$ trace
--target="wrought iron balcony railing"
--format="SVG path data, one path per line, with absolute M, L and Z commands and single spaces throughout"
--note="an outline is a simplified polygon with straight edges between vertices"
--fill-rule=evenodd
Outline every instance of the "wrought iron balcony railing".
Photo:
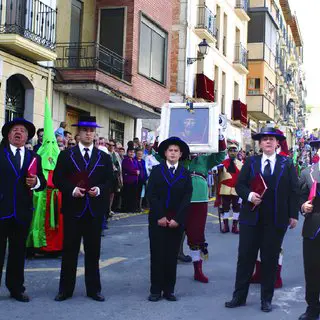
M 216 37 L 217 30 L 216 29 L 216 18 L 215 16 L 207 6 L 203 5 L 198 7 L 198 16 L 196 28 L 203 28 L 208 30 L 208 31 L 212 36 Z
M 243 65 L 244 67 L 248 68 L 248 50 L 240 43 L 235 45 L 235 56 L 234 63 L 238 63 Z
M 127 72 L 129 67 L 128 65 L 128 61 L 116 53 L 105 47 L 95 42 L 84 42 L 82 43 L 58 43 L 56 47 L 57 56 L 56 63 L 56 68 L 65 69 L 95 69 L 112 75 L 120 79 L 131 82 L 131 73 Z
M 246 11 L 247 13 L 248 9 L 248 0 L 236 0 L 236 3 L 235 8 L 238 9 L 242 9 Z
M 17 34 L 38 44 L 51 50 L 55 50 L 56 34 L 56 17 L 57 11 L 38 0 L 0 0 L 0 34 Z

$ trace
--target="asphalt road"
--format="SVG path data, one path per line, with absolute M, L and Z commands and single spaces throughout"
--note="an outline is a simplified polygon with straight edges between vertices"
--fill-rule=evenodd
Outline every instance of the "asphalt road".
M 294 230 L 288 231 L 284 245 L 284 254 L 283 275 L 284 287 L 276 291 L 273 303 L 274 311 L 268 314 L 260 312 L 260 290 L 259 285 L 251 285 L 247 306 L 235 309 L 226 309 L 223 303 L 231 298 L 234 284 L 238 236 L 233 234 L 220 234 L 217 219 L 214 214 L 209 216 L 207 224 L 206 234 L 209 245 L 210 258 L 204 265 L 204 271 L 210 280 L 208 284 L 201 284 L 193 280 L 193 264 L 179 264 L 177 277 L 176 292 L 179 302 L 169 302 L 165 300 L 154 303 L 147 301 L 149 290 L 149 248 L 146 215 L 123 217 L 118 220 L 111 221 L 110 228 L 103 239 L 101 259 L 101 276 L 103 292 L 107 300 L 102 303 L 93 301 L 85 296 L 83 261 L 83 254 L 80 255 L 76 289 L 72 299 L 57 303 L 53 300 L 58 288 L 60 265 L 60 259 L 41 258 L 26 261 L 26 285 L 28 293 L 33 300 L 29 303 L 21 303 L 9 298 L 8 292 L 3 285 L 0 289 L 0 320 L 13 319 L 47 320 L 72 319 L 82 320 L 111 319 L 115 320 L 176 319 L 225 320 L 278 319 L 296 319 L 305 311 L 304 292 L 304 283 L 302 257 L 301 224 Z M 214 209 L 210 208 L 211 214 Z

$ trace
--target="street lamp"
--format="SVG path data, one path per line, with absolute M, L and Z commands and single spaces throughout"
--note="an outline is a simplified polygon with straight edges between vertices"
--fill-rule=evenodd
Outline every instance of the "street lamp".
M 203 60 L 208 53 L 208 48 L 210 47 L 207 42 L 206 39 L 204 39 L 198 44 L 200 55 L 199 53 L 199 57 L 195 58 L 187 58 L 187 63 L 188 65 L 192 64 L 196 61 Z

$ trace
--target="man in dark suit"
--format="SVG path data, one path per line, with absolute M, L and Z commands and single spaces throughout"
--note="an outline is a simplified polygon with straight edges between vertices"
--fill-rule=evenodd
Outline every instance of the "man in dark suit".
M 84 116 L 79 118 L 79 123 L 75 125 L 79 127 L 80 140 L 78 145 L 70 149 L 61 152 L 59 156 L 53 177 L 53 182 L 62 193 L 62 212 L 64 216 L 64 237 L 62 261 L 60 278 L 59 293 L 55 298 L 56 302 L 65 300 L 73 295 L 76 279 L 77 263 L 81 240 L 83 238 L 84 249 L 85 253 L 85 280 L 87 296 L 97 301 L 104 301 L 104 297 L 101 293 L 101 288 L 99 268 L 99 264 L 101 241 L 101 230 L 104 214 L 109 210 L 110 188 L 113 177 L 112 163 L 110 156 L 93 146 L 93 142 L 97 125 L 95 117 L 89 116 Z
M 166 161 L 153 168 L 148 182 L 147 195 L 150 204 L 149 221 L 149 233 L 151 257 L 151 284 L 149 300 L 155 302 L 160 300 L 162 293 L 164 298 L 170 301 L 176 301 L 174 290 L 176 279 L 177 258 L 179 249 L 188 207 L 190 204 L 192 193 L 192 185 L 190 173 L 178 162 L 187 158 L 189 154 L 189 148 L 187 144 L 178 138 L 172 137 L 161 143 L 158 150 L 159 155 Z
M 278 260 L 284 236 L 288 227 L 294 228 L 297 223 L 299 208 L 299 188 L 297 174 L 291 159 L 276 154 L 276 149 L 279 141 L 286 138 L 273 128 L 265 127 L 252 138 L 259 141 L 263 154 L 259 156 L 252 156 L 248 158 L 241 170 L 236 187 L 236 191 L 243 201 L 240 213 L 240 231 L 238 255 L 237 269 L 235 287 L 232 300 L 225 303 L 226 307 L 233 308 L 245 305 L 248 293 L 250 282 L 259 248 L 260 250 L 262 279 L 261 284 L 261 311 L 266 312 L 272 311 L 271 303 L 273 296 Z M 252 181 L 258 174 L 262 175 L 268 188 L 262 198 L 258 193 L 252 192 L 250 185 Z
M 25 148 L 25 143 L 33 137 L 35 133 L 35 128 L 33 124 L 23 119 L 16 119 L 5 124 L 2 129 L 3 138 L 0 148 L 0 174 L 1 178 L 0 191 L 0 281 L 4 263 L 7 241 L 9 242 L 9 251 L 6 272 L 6 285 L 10 293 L 12 298 L 22 302 L 28 302 L 30 297 L 25 293 L 24 280 L 24 266 L 26 251 L 26 242 L 28 231 L 33 215 L 33 195 L 32 190 L 36 191 L 40 191 L 44 189 L 47 184 L 43 175 L 40 156 Z M 35 175 L 28 171 L 29 166 L 34 158 L 36 158 L 37 170 Z
M 319 318 L 320 310 L 320 304 L 319 300 L 320 292 L 320 259 L 319 255 L 320 245 L 320 238 L 319 234 L 320 228 L 320 190 L 319 186 L 320 176 L 320 163 L 316 163 L 302 171 L 300 179 L 300 188 L 301 192 L 300 196 L 301 212 L 305 219 L 302 232 L 303 240 L 303 250 L 306 290 L 305 298 L 308 305 L 306 312 L 299 317 L 299 320 L 315 320 Z M 317 194 L 313 201 L 308 200 L 310 191 L 315 183 L 317 183 Z M 320 140 L 316 140 L 309 143 L 311 146 L 317 149 L 317 154 L 320 155 Z

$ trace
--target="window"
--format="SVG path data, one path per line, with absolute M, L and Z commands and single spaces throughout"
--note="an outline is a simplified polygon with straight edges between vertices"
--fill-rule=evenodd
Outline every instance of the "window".
M 260 94 L 260 78 L 249 78 L 248 81 L 248 95 L 255 95 Z
M 140 37 L 139 60 L 139 72 L 149 78 L 157 81 L 164 84 L 166 75 L 167 45 L 168 34 L 162 30 L 145 17 L 141 15 Z
M 124 123 L 114 120 L 110 119 L 109 128 L 109 139 L 113 139 L 117 142 L 120 142 L 123 146 L 124 140 L 124 127 L 125 127 Z
M 275 102 L 275 86 L 268 80 L 269 79 L 265 77 L 264 86 L 264 94 L 273 102 Z

